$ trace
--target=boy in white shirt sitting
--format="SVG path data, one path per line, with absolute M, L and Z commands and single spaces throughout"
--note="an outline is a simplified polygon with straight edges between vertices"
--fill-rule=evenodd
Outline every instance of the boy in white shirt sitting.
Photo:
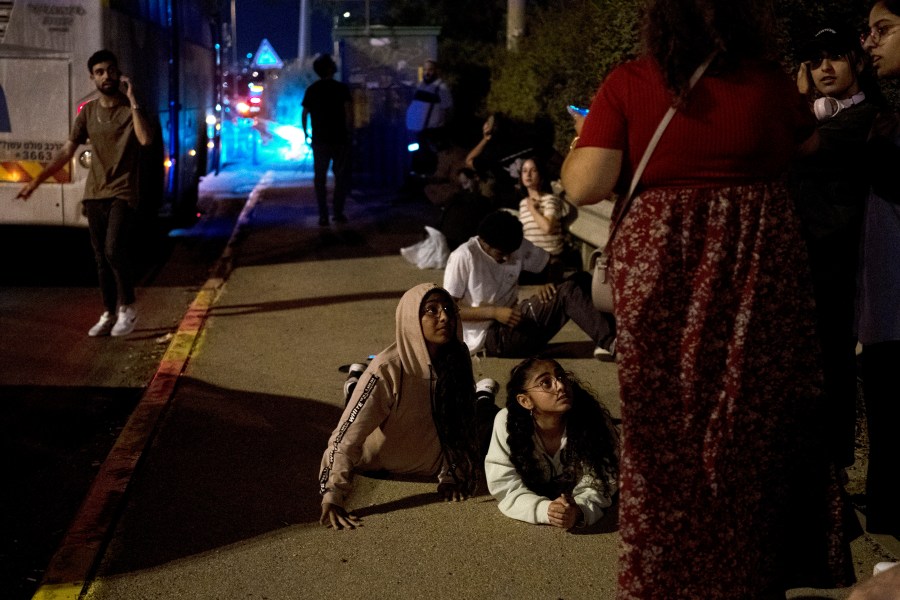
M 614 354 L 615 324 L 612 314 L 597 312 L 591 301 L 591 275 L 585 272 L 576 273 L 559 284 L 546 283 L 531 298 L 518 302 L 518 281 L 521 271 L 542 272 L 549 260 L 549 254 L 523 238 L 522 225 L 516 217 L 504 210 L 488 214 L 479 226 L 478 233 L 451 253 L 445 270 L 444 287 L 458 303 L 463 326 L 464 340 L 472 354 L 484 350 L 489 356 L 531 356 L 539 353 L 570 318 L 597 344 L 593 355 L 601 359 L 612 359 Z

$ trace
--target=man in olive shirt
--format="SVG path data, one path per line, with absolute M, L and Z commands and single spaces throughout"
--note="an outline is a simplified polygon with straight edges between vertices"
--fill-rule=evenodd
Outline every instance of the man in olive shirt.
M 71 134 L 52 162 L 19 192 L 18 197 L 26 201 L 40 184 L 71 161 L 78 147 L 90 141 L 92 148 L 91 164 L 85 187 L 83 203 L 97 264 L 99 281 L 105 310 L 98 321 L 88 332 L 89 336 L 126 335 L 134 331 L 137 315 L 135 307 L 134 278 L 128 246 L 135 220 L 138 197 L 137 181 L 140 146 L 151 145 L 155 130 L 135 98 L 134 87 L 130 79 L 120 73 L 115 55 L 107 50 L 99 50 L 87 60 L 90 76 L 101 95 L 83 106 L 75 120 Z

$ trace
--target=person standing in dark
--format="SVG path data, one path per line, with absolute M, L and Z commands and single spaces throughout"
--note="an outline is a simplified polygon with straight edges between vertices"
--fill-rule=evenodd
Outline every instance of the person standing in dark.
M 130 78 L 120 73 L 116 56 L 108 50 L 100 50 L 90 57 L 87 64 L 91 79 L 100 93 L 100 98 L 85 103 L 75 119 L 70 136 L 51 163 L 21 190 L 17 197 L 26 200 L 40 184 L 71 161 L 78 147 L 90 141 L 92 152 L 90 168 L 85 187 L 83 205 L 97 264 L 98 274 L 105 311 L 97 322 L 88 332 L 89 336 L 122 336 L 133 332 L 137 318 L 132 260 L 129 247 L 134 231 L 139 200 L 138 181 L 141 147 L 151 146 L 156 136 L 154 121 L 150 119 L 136 98 L 134 85 Z
M 448 131 L 453 111 L 453 100 L 450 88 L 440 76 L 437 61 L 427 59 L 422 66 L 421 80 L 416 88 L 411 102 L 406 111 L 406 126 L 410 135 L 419 145 L 419 150 L 412 166 L 413 172 L 423 175 L 433 175 L 438 159 L 438 154 L 446 150 L 448 145 Z
M 349 189 L 351 161 L 352 101 L 349 89 L 344 83 L 333 80 L 338 68 L 329 54 L 323 54 L 313 61 L 313 69 L 320 79 L 312 84 L 306 91 L 302 104 L 301 120 L 304 132 L 309 141 L 309 121 L 312 121 L 312 143 L 314 166 L 314 183 L 318 205 L 320 226 L 328 226 L 329 216 L 327 202 L 327 172 L 330 164 L 334 177 L 333 206 L 333 220 L 337 223 L 345 223 L 344 204 Z
M 858 299 L 858 337 L 862 347 L 862 375 L 869 436 L 869 448 L 866 490 L 866 529 L 871 533 L 889 534 L 900 540 L 900 480 L 897 476 L 897 466 L 900 459 L 900 438 L 896 432 L 900 417 L 900 395 L 897 384 L 897 368 L 900 363 L 900 229 L 900 187 L 896 169 L 900 162 L 900 104 L 895 103 L 879 114 L 872 129 L 867 148 L 871 188 L 864 211 Z M 900 80 L 900 0 L 880 0 L 871 7 L 863 48 L 870 55 L 875 73 L 879 80 Z M 899 580 L 894 567 L 895 574 L 883 580 L 885 592 L 891 583 Z
M 794 162 L 790 182 L 808 251 L 816 304 L 817 332 L 821 344 L 825 383 L 827 440 L 837 467 L 848 467 L 854 463 L 857 385 L 856 363 L 855 304 L 857 267 L 863 211 L 869 187 L 864 149 L 869 132 L 878 110 L 876 86 L 866 85 L 864 54 L 856 36 L 837 27 L 821 28 L 799 52 L 801 63 L 797 80 L 799 91 L 809 96 L 818 122 L 818 147 Z
M 774 600 L 793 587 L 843 587 L 855 581 L 849 542 L 853 533 L 837 472 L 820 430 L 822 379 L 807 258 L 794 203 L 782 180 L 799 145 L 815 133 L 815 119 L 770 47 L 774 17 L 768 0 L 652 0 L 645 5 L 642 57 L 614 68 L 604 79 L 585 118 L 574 117 L 578 134 L 562 167 L 562 180 L 568 200 L 578 205 L 600 202 L 631 180 L 666 111 L 677 108 L 642 174 L 627 212 L 619 212 L 617 234 L 607 248 L 615 309 L 622 422 L 619 525 L 621 543 L 618 600 Z

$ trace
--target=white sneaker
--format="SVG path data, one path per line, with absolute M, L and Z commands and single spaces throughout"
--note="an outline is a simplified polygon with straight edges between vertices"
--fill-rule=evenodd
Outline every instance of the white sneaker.
M 120 306 L 118 313 L 118 317 L 110 332 L 112 336 L 123 336 L 132 332 L 135 327 L 137 316 L 136 309 L 131 305 Z
M 616 354 L 616 340 L 614 339 L 610 345 L 609 349 L 604 348 L 598 344 L 595 348 L 593 354 L 596 359 L 605 362 L 611 362 L 615 360 Z
M 116 321 L 114 316 L 110 311 L 105 311 L 100 317 L 97 323 L 89 329 L 88 334 L 91 337 L 105 336 L 109 335 Z
M 344 384 L 343 388 L 345 404 L 346 405 L 350 398 L 358 382 L 368 365 L 361 363 L 354 363 L 349 366 L 348 376 Z
M 499 384 L 497 381 L 490 378 L 486 378 L 477 382 L 475 387 L 476 399 L 479 399 L 483 397 L 489 397 L 492 401 L 499 390 Z

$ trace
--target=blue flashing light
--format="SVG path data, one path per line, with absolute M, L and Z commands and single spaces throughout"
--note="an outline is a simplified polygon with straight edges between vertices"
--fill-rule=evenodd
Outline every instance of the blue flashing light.
M 247 59 L 251 59 L 253 57 L 253 53 L 247 53 L 246 56 Z
M 409 144 L 407 148 L 409 152 L 415 152 L 419 150 L 421 146 L 416 142 L 414 142 Z
M 305 143 L 305 136 L 301 128 L 291 125 L 276 125 L 271 130 L 271 132 L 287 141 L 293 145 L 300 145 Z
M 280 62 L 278 57 L 269 52 L 265 52 L 257 57 L 256 64 L 261 67 L 265 66 L 276 65 Z
M 279 56 L 267 39 L 263 38 L 257 51 L 252 61 L 252 67 L 260 69 L 279 69 L 284 67 L 283 63 Z

